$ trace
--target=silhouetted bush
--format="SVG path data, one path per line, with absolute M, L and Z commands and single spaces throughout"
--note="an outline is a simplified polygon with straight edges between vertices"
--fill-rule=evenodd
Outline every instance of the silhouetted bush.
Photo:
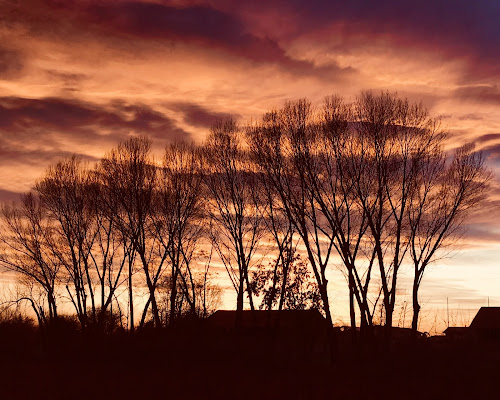
M 115 313 L 108 309 L 103 313 L 101 313 L 101 308 L 97 307 L 96 310 L 96 317 L 95 321 L 90 317 L 87 322 L 86 331 L 92 333 L 104 334 L 108 335 L 123 330 L 119 314 Z
M 0 313 L 0 330 L 11 329 L 26 329 L 33 330 L 35 325 L 33 319 L 23 314 L 16 311 L 5 310 Z

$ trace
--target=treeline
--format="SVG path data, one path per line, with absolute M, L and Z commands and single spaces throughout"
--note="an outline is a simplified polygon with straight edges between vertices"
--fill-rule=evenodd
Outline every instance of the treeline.
M 261 119 L 240 127 L 232 118 L 215 123 L 203 145 L 176 143 L 167 146 L 160 163 L 151 156 L 151 142 L 146 138 L 133 138 L 118 145 L 92 167 L 73 157 L 53 165 L 31 191 L 23 196 L 21 203 L 2 207 L 1 265 L 17 273 L 26 290 L 16 301 L 28 301 L 42 326 L 57 318 L 61 302 L 70 302 L 82 327 L 102 326 L 111 314 L 127 321 L 129 330 L 149 322 L 158 327 L 172 325 L 184 315 L 206 317 L 219 306 L 221 289 L 211 282 L 210 266 L 216 257 L 224 266 L 236 294 L 237 321 L 244 307 L 270 309 L 301 309 L 314 307 L 322 310 L 330 327 L 332 322 L 327 273 L 334 264 L 345 273 L 348 288 L 351 326 L 367 331 L 374 323 L 375 309 L 383 307 L 383 324 L 391 328 L 398 292 L 398 276 L 403 265 L 410 265 L 414 273 L 412 289 L 413 318 L 412 329 L 417 330 L 420 310 L 418 294 L 426 268 L 457 233 L 471 209 L 484 198 L 490 177 L 481 155 L 469 144 L 458 148 L 451 154 L 444 151 L 447 135 L 422 104 L 415 104 L 388 93 L 363 93 L 351 103 L 335 96 L 327 97 L 322 107 L 315 109 L 307 99 L 286 103 L 283 108 L 267 112 Z

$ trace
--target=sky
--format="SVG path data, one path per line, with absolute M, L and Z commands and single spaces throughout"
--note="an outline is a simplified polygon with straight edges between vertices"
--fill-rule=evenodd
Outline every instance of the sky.
M 500 3 L 496 0 L 372 1 L 270 0 L 266 1 L 102 0 L 0 0 L 0 200 L 11 200 L 30 188 L 48 165 L 67 155 L 75 153 L 91 161 L 97 160 L 120 141 L 137 134 L 149 134 L 158 150 L 171 140 L 182 139 L 202 141 L 214 120 L 230 115 L 243 122 L 258 117 L 268 109 L 282 105 L 286 100 L 306 97 L 319 106 L 325 96 L 337 93 L 350 100 L 364 90 L 397 92 L 401 96 L 424 103 L 450 133 L 449 148 L 471 141 L 484 153 L 489 167 L 495 175 L 488 200 L 475 210 L 466 228 L 458 250 L 432 267 L 423 282 L 422 301 L 429 310 L 446 307 L 446 297 L 455 310 L 476 310 L 490 298 L 491 305 L 500 305 L 500 214 L 498 205 L 500 197 Z

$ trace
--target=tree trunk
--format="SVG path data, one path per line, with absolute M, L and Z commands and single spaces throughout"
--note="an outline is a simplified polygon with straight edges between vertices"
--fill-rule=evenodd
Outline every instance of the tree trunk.
M 128 282 L 129 302 L 129 308 L 130 312 L 129 314 L 130 322 L 129 320 L 130 332 L 132 332 L 133 333 L 135 328 L 134 323 L 134 314 L 133 295 L 133 291 L 132 272 L 132 268 L 133 260 L 129 260 Z
M 288 272 L 290 263 L 287 261 L 286 267 L 284 264 L 283 267 L 283 279 L 281 289 L 279 305 L 280 312 L 283 308 L 286 294 L 286 290 L 288 279 Z
M 249 300 L 250 307 L 252 311 L 256 310 L 254 308 L 253 297 L 251 292 L 248 288 L 250 287 L 248 274 L 248 270 L 246 268 L 245 271 L 245 278 L 247 290 L 246 290 Z
M 412 298 L 413 304 L 413 308 L 412 329 L 412 334 L 415 338 L 417 332 L 420 308 L 421 308 L 418 301 L 418 288 L 417 278 L 414 282 L 413 287 Z
M 170 313 L 168 323 L 169 326 L 173 326 L 175 319 L 175 309 L 177 294 L 177 271 L 175 271 L 172 275 L 172 283 L 170 297 Z
M 352 270 L 349 270 L 349 296 L 350 318 L 351 328 L 352 340 L 354 344 L 356 341 L 357 336 L 356 327 L 356 321 L 354 295 L 354 284 L 355 286 L 354 278 L 352 272 Z
M 318 285 L 323 303 L 324 308 L 327 327 L 328 351 L 329 349 L 330 362 L 334 363 L 336 358 L 337 352 L 337 340 L 333 325 L 329 304 L 327 289 L 326 290 L 327 282 L 325 279 L 322 285 Z
M 385 303 L 385 336 L 386 346 L 390 346 L 392 339 L 393 321 L 394 303 L 389 300 Z
M 236 315 L 235 326 L 236 328 L 240 328 L 241 326 L 243 309 L 244 281 L 242 276 L 240 274 L 239 289 L 238 287 L 237 300 L 237 304 Z

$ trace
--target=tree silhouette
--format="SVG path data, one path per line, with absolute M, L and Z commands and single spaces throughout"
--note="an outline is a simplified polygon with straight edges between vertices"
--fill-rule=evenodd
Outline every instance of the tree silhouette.
M 248 153 L 243 150 L 241 140 L 241 133 L 233 120 L 225 120 L 215 124 L 207 140 L 205 152 L 205 181 L 209 194 L 208 199 L 208 211 L 211 221 L 211 228 L 210 232 L 212 243 L 224 265 L 234 288 L 237 293 L 237 308 L 239 317 L 243 308 L 244 293 L 247 293 L 251 309 L 254 309 L 252 294 L 249 290 L 249 270 L 259 242 L 263 234 L 262 213 L 260 205 L 258 182 L 251 163 Z
M 130 324 L 132 330 L 134 325 L 133 290 L 134 286 L 132 282 L 134 261 L 138 262 L 144 275 L 149 295 L 143 310 L 140 325 L 144 324 L 149 306 L 151 306 L 154 321 L 157 326 L 162 326 L 155 296 L 156 287 L 168 254 L 164 249 L 158 252 L 157 240 L 154 235 L 154 228 L 152 218 L 154 195 L 157 176 L 157 168 L 150 161 L 151 141 L 146 138 L 133 138 L 121 143 L 102 160 L 100 166 L 106 187 L 113 191 L 113 194 L 118 201 L 118 207 L 116 214 L 121 233 L 130 243 L 133 249 L 129 253 L 128 283 L 129 289 Z
M 457 236 L 469 213 L 486 197 L 490 175 L 480 154 L 469 144 L 448 153 L 443 150 L 448 136 L 422 104 L 412 103 L 394 94 L 363 92 L 351 103 L 338 96 L 326 97 L 323 106 L 315 109 L 307 99 L 289 102 L 241 129 L 232 118 L 216 122 L 204 144 L 169 143 L 160 164 L 152 156 L 152 143 L 147 137 L 135 137 L 118 144 L 92 168 L 76 157 L 68 157 L 49 167 L 30 193 L 23 196 L 20 204 L 3 205 L 0 264 L 19 275 L 27 291 L 19 300 L 28 302 L 42 325 L 58 318 L 60 304 L 71 303 L 83 331 L 91 326 L 103 328 L 115 316 L 114 305 L 120 314 L 127 294 L 129 331 L 135 331 L 137 305 L 141 304 L 140 327 L 151 317 L 156 327 L 173 326 L 177 317 L 207 317 L 220 299 L 220 289 L 210 281 L 214 253 L 221 260 L 236 292 L 237 322 L 241 320 L 247 295 L 249 309 L 256 310 L 255 298 L 262 296 L 261 310 L 323 308 L 331 342 L 335 341 L 328 279 L 331 268 L 338 267 L 344 274 L 349 295 L 350 321 L 353 333 L 359 320 L 362 333 L 373 332 L 374 313 L 381 301 L 388 340 L 392 331 L 394 313 L 401 284 L 399 277 L 402 265 L 411 264 L 415 275 L 412 286 L 413 332 L 417 331 L 420 308 L 418 294 L 426 269 Z M 256 266 L 268 262 L 268 267 L 251 271 Z M 200 265 L 203 257 L 207 260 L 204 271 Z
M 414 277 L 412 291 L 413 311 L 412 328 L 415 333 L 418 327 L 420 308 L 418 293 L 426 267 L 436 258 L 436 253 L 454 237 L 470 211 L 485 197 L 491 175 L 484 167 L 484 160 L 481 154 L 475 153 L 473 145 L 465 145 L 456 150 L 451 162 L 446 166 L 446 156 L 441 152 L 433 155 L 426 160 L 423 172 L 419 177 L 416 190 L 411 200 L 407 217 L 410 231 L 410 255 L 414 268 Z
M 192 145 L 184 143 L 174 143 L 166 147 L 162 168 L 159 174 L 156 200 L 153 218 L 157 241 L 164 249 L 170 269 L 170 273 L 168 277 L 170 298 L 169 303 L 170 307 L 168 324 L 172 325 L 177 315 L 176 309 L 178 289 L 182 290 L 182 299 L 188 303 L 192 314 L 196 315 L 198 296 L 196 295 L 197 285 L 193 276 L 192 261 L 203 233 L 204 210 L 201 198 L 203 188 L 202 159 L 200 152 Z
M 54 247 L 57 243 L 53 226 L 50 222 L 46 210 L 41 206 L 39 198 L 31 192 L 22 196 L 20 204 L 3 205 L 1 213 L 2 221 L 0 264 L 4 267 L 19 274 L 23 281 L 36 292 L 41 292 L 41 297 L 37 296 L 30 290 L 31 295 L 26 297 L 37 317 L 39 324 L 43 325 L 56 319 L 58 315 L 56 290 L 59 279 L 60 264 L 54 254 Z

